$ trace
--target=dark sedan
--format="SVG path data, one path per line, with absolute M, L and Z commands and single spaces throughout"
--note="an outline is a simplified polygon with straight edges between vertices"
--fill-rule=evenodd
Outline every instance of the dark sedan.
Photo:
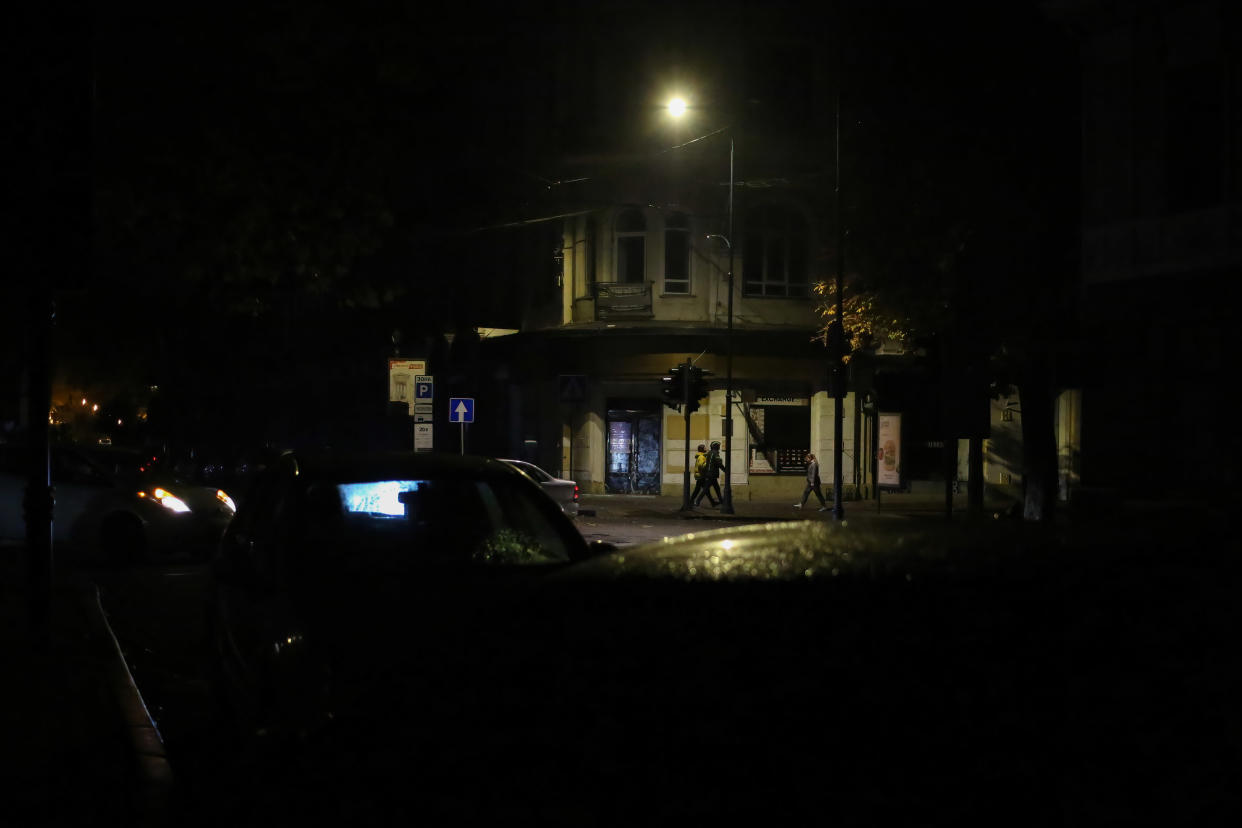
M 74 557 L 84 561 L 106 561 L 114 563 L 145 562 L 161 563 L 204 559 L 211 553 L 236 509 L 231 496 L 220 488 L 191 484 L 163 470 L 156 456 L 142 450 L 55 443 L 48 454 L 54 494 L 53 535 L 55 542 L 69 547 Z M 0 444 L 0 538 L 23 538 L 25 529 L 22 501 L 28 481 L 24 447 Z
M 1056 803 L 1032 794 L 1056 771 L 1055 746 L 1061 731 L 1055 699 L 1059 678 L 1045 638 L 1056 593 L 1041 583 L 1038 564 L 1012 555 L 1013 538 L 949 536 L 908 522 L 879 520 L 859 526 L 798 521 L 724 528 L 631 547 L 572 568 L 545 581 L 516 626 L 557 630 L 533 643 L 499 645 L 500 657 L 480 667 L 475 704 L 499 681 L 512 688 L 479 731 L 507 731 L 506 743 L 523 744 L 530 768 L 556 768 L 584 812 L 626 823 L 689 824 L 726 817 L 759 823 L 802 824 L 838 816 L 850 824 L 939 824 L 957 815 L 983 816 L 1000 803 L 1022 802 L 1037 822 L 1056 822 Z M 617 780 L 624 780 L 625 798 L 608 799 Z M 532 712 L 528 699 L 558 699 Z M 573 750 L 572 763 L 557 758 Z
M 500 461 L 448 455 L 398 454 L 341 457 L 288 454 L 259 475 L 224 537 L 213 565 L 214 584 L 208 610 L 214 679 L 223 699 L 247 728 L 268 733 L 307 733 L 331 719 L 335 729 L 414 702 L 424 684 L 440 682 L 461 653 L 456 645 L 472 632 L 475 611 L 535 578 L 591 556 L 594 552 L 563 513 L 521 474 Z

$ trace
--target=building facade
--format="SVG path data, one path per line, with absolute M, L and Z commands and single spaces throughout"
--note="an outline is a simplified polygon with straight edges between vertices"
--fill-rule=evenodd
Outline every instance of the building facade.
M 901 415 L 898 487 L 933 490 L 967 482 L 967 441 L 944 427 L 945 396 L 938 367 L 886 345 L 853 360 L 842 408 L 843 444 L 834 445 L 835 410 L 815 286 L 835 277 L 837 239 L 834 96 L 828 19 L 811 26 L 799 13 L 779 26 L 739 5 L 707 28 L 688 20 L 693 38 L 671 25 L 665 41 L 619 20 L 607 30 L 557 42 L 559 61 L 546 99 L 557 104 L 530 128 L 550 131 L 543 193 L 516 224 L 536 234 L 556 263 L 554 276 L 538 275 L 517 334 L 483 345 L 497 380 L 493 403 L 505 420 L 491 444 L 576 480 L 586 493 L 676 493 L 681 489 L 689 448 L 716 440 L 727 446 L 734 499 L 800 493 L 805 453 L 817 454 L 825 482 L 833 479 L 832 461 L 839 447 L 846 496 L 871 496 L 877 486 L 880 415 Z M 982 474 L 990 490 L 1012 498 L 1021 495 L 1021 407 L 1016 397 L 986 402 Z M 710 372 L 710 393 L 689 422 L 662 403 L 661 378 L 686 358 Z M 1077 397 L 1061 399 L 1059 427 L 1067 491 L 1078 453 Z M 662 112 L 669 93 L 688 89 L 694 119 L 675 125 Z M 724 434 L 728 405 L 732 406 L 733 434 Z
M 620 203 L 574 211 L 551 222 L 561 230 L 558 308 L 537 315 L 520 333 L 492 343 L 492 359 L 504 364 L 509 447 L 554 472 L 577 481 L 585 493 L 678 494 L 696 445 L 719 441 L 728 452 L 734 500 L 800 495 L 807 452 L 817 454 L 826 485 L 833 480 L 835 401 L 829 391 L 829 354 L 824 345 L 815 284 L 829 279 L 831 216 L 813 194 L 790 187 L 737 188 L 733 219 L 736 250 L 728 245 L 726 199 L 714 185 L 697 201 L 694 188 L 663 202 L 637 191 L 643 178 L 635 172 Z M 843 405 L 842 478 L 845 498 L 873 497 L 878 484 L 902 490 L 942 491 L 947 481 L 965 495 L 968 440 L 957 440 L 955 468 L 945 471 L 939 383 L 915 355 L 882 347 L 852 360 Z M 1021 489 L 1020 409 L 1016 397 L 991 401 L 983 471 L 990 496 L 1016 497 Z M 709 394 L 689 420 L 662 402 L 662 378 L 687 358 L 708 372 Z M 891 475 L 880 477 L 880 415 L 899 415 L 898 455 L 889 454 Z M 733 436 L 725 438 L 730 351 L 732 355 Z M 729 271 L 733 266 L 732 326 L 729 317 Z
M 1215 0 L 1121 4 L 1067 1 L 1047 4 L 1079 36 L 1082 77 L 1082 303 L 1093 361 L 1083 388 L 1081 478 L 1085 486 L 1148 498 L 1238 489 L 1239 441 L 1229 416 L 1236 337 L 1233 315 L 1242 281 L 1242 14 L 1236 4 Z

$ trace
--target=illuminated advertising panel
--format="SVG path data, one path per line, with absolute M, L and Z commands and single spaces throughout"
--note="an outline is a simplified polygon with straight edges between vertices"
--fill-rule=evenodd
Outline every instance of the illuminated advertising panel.
M 877 455 L 878 477 L 878 486 L 897 488 L 901 486 L 901 413 L 879 413 L 878 418 L 878 448 Z

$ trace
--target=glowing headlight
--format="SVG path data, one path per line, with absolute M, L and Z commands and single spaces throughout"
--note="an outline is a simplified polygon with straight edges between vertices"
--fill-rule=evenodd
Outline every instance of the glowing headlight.
M 236 511 L 236 507 L 234 502 L 228 494 L 222 490 L 217 490 L 216 497 L 229 511 L 235 513 Z
M 171 511 L 179 513 L 189 512 L 191 510 L 184 501 L 162 488 L 157 488 L 152 492 L 152 496 L 158 503 Z

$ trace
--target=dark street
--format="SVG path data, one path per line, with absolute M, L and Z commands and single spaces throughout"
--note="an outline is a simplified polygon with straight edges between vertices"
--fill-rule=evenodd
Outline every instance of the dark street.
M 948 825 L 1004 813 L 1009 823 L 1079 825 L 1143 821 L 1177 824 L 1216 824 L 1238 808 L 1237 656 L 1228 633 L 1236 624 L 1237 563 L 1223 556 L 1218 525 L 1157 526 L 1138 531 L 1099 522 L 1074 533 L 1046 534 L 1010 525 L 974 527 L 917 521 L 883 523 L 834 535 L 828 560 L 808 558 L 811 575 L 790 572 L 788 555 L 748 556 L 744 572 L 718 563 L 714 575 L 662 562 L 659 550 L 625 550 L 563 571 L 450 627 L 404 630 L 371 681 L 355 676 L 368 695 L 337 727 L 300 746 L 275 747 L 229 741 L 200 674 L 202 578 L 196 568 L 100 573 L 105 607 L 163 736 L 177 780 L 177 824 L 244 824 L 325 815 L 358 823 L 408 816 L 443 822 L 518 819 L 573 825 L 718 819 L 737 814 L 786 822 L 838 815 L 853 824 L 895 820 Z

